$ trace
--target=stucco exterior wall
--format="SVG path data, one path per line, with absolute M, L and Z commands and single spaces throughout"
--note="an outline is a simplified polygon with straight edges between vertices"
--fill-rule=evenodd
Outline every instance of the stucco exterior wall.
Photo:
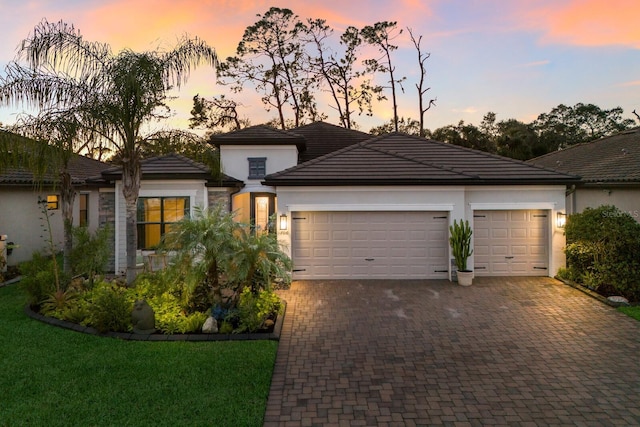
M 543 209 L 549 211 L 552 219 L 556 218 L 556 212 L 565 212 L 565 186 L 502 186 L 498 187 L 452 186 L 417 187 L 413 186 L 397 187 L 380 187 L 281 187 L 277 189 L 278 193 L 277 215 L 287 214 L 289 223 L 287 230 L 278 229 L 278 237 L 285 251 L 291 256 L 291 220 L 293 212 L 308 211 L 442 211 L 448 213 L 450 224 L 455 220 L 468 220 L 473 228 L 473 211 L 481 210 Z M 549 276 L 555 275 L 558 269 L 565 266 L 564 248 L 565 242 L 564 232 L 551 220 L 549 226 Z M 469 262 L 473 265 L 473 255 Z
M 266 158 L 266 175 L 271 174 L 297 165 L 298 157 L 298 152 L 296 146 L 285 145 L 279 146 L 223 146 L 220 147 L 220 152 L 222 168 L 224 173 L 245 183 L 245 188 L 242 190 L 247 192 L 264 191 L 263 187 L 260 183 L 261 179 L 248 179 L 249 173 L 249 158 Z
M 21 187 L 17 188 L 5 187 L 0 190 L 0 233 L 8 236 L 7 241 L 19 245 L 8 258 L 8 265 L 15 265 L 31 259 L 33 252 L 38 251 L 47 252 L 50 247 L 45 239 L 44 228 L 45 220 L 38 204 L 38 197 L 46 199 L 47 195 L 60 194 L 55 190 L 34 191 L 31 187 Z M 97 190 L 81 190 L 82 193 L 88 194 L 89 198 L 88 212 L 89 216 L 88 229 L 93 232 L 99 225 L 98 194 Z M 49 211 L 52 215 L 50 219 L 54 240 L 57 250 L 62 250 L 64 237 L 61 206 L 58 210 Z M 77 194 L 73 206 L 74 227 L 79 225 L 79 198 Z
M 640 222 L 640 188 L 637 187 L 623 188 L 604 185 L 598 188 L 584 187 L 579 188 L 567 195 L 567 210 L 569 214 L 582 212 L 587 207 L 595 208 L 602 205 L 613 205 L 617 207 L 621 210 L 630 214 L 636 221 Z

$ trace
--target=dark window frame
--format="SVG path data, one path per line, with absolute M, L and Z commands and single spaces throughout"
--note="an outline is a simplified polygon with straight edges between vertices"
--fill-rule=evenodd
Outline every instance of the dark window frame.
M 160 225 L 160 238 L 162 239 L 166 232 L 166 226 L 177 223 L 178 221 L 165 221 L 164 201 L 168 199 L 185 199 L 184 214 L 183 218 L 190 216 L 190 211 L 191 201 L 189 196 L 150 196 L 148 197 L 139 197 L 138 200 L 136 219 L 136 224 L 138 235 L 137 249 L 145 250 L 146 249 L 154 249 L 152 248 L 145 247 L 145 226 L 152 225 Z M 144 201 L 150 199 L 160 199 L 160 221 L 143 221 L 143 213 Z
M 248 158 L 249 168 L 249 174 L 248 179 L 263 179 L 266 175 L 266 165 L 267 157 L 254 157 Z
M 58 210 L 60 207 L 60 196 L 57 194 L 50 194 L 48 195 L 47 196 L 47 210 Z
M 89 193 L 79 193 L 79 227 L 87 227 L 89 224 Z M 84 210 L 82 207 L 82 201 L 83 197 L 85 199 L 84 204 Z

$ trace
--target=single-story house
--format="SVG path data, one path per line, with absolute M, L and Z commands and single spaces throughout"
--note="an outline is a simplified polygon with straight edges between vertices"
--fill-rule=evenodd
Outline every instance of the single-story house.
M 565 189 L 580 182 L 577 176 L 511 159 L 427 139 L 396 133 L 377 137 L 321 122 L 286 131 L 260 125 L 212 137 L 210 142 L 219 149 L 223 174 L 215 174 L 206 166 L 178 154 L 166 155 L 143 160 L 138 206 L 138 251 L 153 250 L 172 223 L 192 214 L 195 206 L 207 207 L 221 202 L 236 213 L 239 221 L 253 223 L 257 230 L 267 230 L 270 218 L 277 217 L 275 231 L 294 264 L 293 279 L 362 278 L 450 278 L 454 270 L 449 243 L 449 226 L 456 220 L 468 220 L 473 230 L 472 241 L 474 252 L 469 262 L 477 275 L 526 275 L 553 276 L 564 263 L 564 232 L 556 220 L 566 214 Z M 123 274 L 126 268 L 125 200 L 122 194 L 121 167 L 100 164 L 79 183 L 89 196 L 89 224 L 112 224 L 114 231 L 114 252 L 108 270 Z M 29 223 L 19 207 L 6 216 L 4 209 L 0 214 L 0 228 L 14 229 L 14 222 Z M 22 191 L 37 199 L 27 183 Z M 30 236 L 38 236 L 32 224 L 27 226 Z M 1 187 L 3 206 L 7 191 Z
M 640 128 L 636 128 L 590 142 L 576 145 L 529 160 L 528 163 L 569 174 L 581 176 L 581 181 L 574 184 L 568 189 L 566 197 L 566 206 L 568 214 L 581 212 L 588 207 L 594 208 L 603 205 L 613 205 L 626 212 L 640 222 Z
M 222 166 L 225 173 L 244 183 L 242 190 L 232 195 L 231 206 L 244 219 L 264 228 L 269 215 L 277 215 L 277 235 L 294 262 L 294 279 L 359 278 L 450 278 L 453 270 L 447 228 L 456 220 L 468 220 L 472 227 L 474 252 L 470 261 L 476 275 L 502 275 L 553 276 L 564 263 L 564 232 L 556 219 L 565 214 L 565 193 L 567 186 L 579 183 L 579 177 L 511 159 L 427 139 L 396 133 L 375 137 L 359 132 L 348 138 L 352 131 L 324 123 L 315 124 L 285 132 L 259 125 L 211 138 L 220 151 Z M 338 134 L 345 145 L 335 143 Z M 327 137 L 313 138 L 323 131 Z M 308 155 L 311 148 L 317 155 Z
M 17 246 L 7 258 L 8 265 L 14 265 L 31 259 L 33 252 L 37 251 L 46 252 L 51 248 L 46 240 L 44 216 L 38 203 L 39 198 L 47 201 L 48 211 L 50 215 L 51 229 L 56 247 L 61 250 L 63 246 L 63 222 L 60 203 L 58 177 L 50 173 L 37 180 L 29 170 L 20 168 L 10 168 L 0 173 L 0 235 L 7 235 L 6 242 L 14 242 Z M 99 183 L 91 182 L 90 178 L 99 175 L 103 170 L 110 168 L 108 164 L 78 155 L 71 159 L 69 166 L 72 182 L 78 193 L 75 199 L 73 208 L 74 226 L 86 226 L 93 232 L 99 225 Z

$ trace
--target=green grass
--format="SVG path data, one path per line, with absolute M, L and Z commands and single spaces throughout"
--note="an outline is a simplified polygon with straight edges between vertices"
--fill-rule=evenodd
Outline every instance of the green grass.
M 23 312 L 25 297 L 16 285 L 0 288 L 0 426 L 80 426 L 261 426 L 263 420 L 277 347 L 275 341 L 213 342 L 204 343 L 186 342 L 139 342 L 92 336 L 61 329 L 30 319 Z
M 624 307 L 619 307 L 618 310 L 635 319 L 639 321 L 640 321 L 640 306 L 622 306 Z

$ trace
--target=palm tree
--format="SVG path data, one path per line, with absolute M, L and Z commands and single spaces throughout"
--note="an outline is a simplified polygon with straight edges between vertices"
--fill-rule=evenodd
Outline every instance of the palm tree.
M 174 49 L 167 51 L 136 52 L 126 49 L 114 55 L 108 44 L 85 41 L 76 28 L 63 22 L 51 23 L 45 20 L 36 26 L 32 34 L 21 43 L 16 60 L 7 67 L 6 76 L 0 84 L 0 100 L 4 102 L 25 102 L 48 114 L 72 113 L 81 127 L 80 135 L 96 138 L 114 150 L 122 167 L 122 184 L 126 207 L 127 282 L 131 282 L 135 277 L 137 240 L 136 209 L 141 177 L 140 160 L 141 147 L 149 140 L 157 137 L 157 133 L 143 132 L 151 122 L 167 118 L 168 108 L 165 103 L 168 90 L 185 83 L 192 68 L 204 63 L 215 67 L 218 61 L 215 50 L 199 39 L 183 38 Z M 20 60 L 26 61 L 26 66 L 20 65 Z
M 240 225 L 234 221 L 232 213 L 228 213 L 221 204 L 205 210 L 195 206 L 193 218 L 186 218 L 174 225 L 164 237 L 164 247 L 177 252 L 175 265 L 184 267 L 184 276 L 188 285 L 188 291 L 191 296 L 198 291 L 198 287 L 204 286 L 206 294 L 204 304 L 205 311 L 214 302 L 222 302 L 222 293 L 220 279 L 220 275 L 223 269 L 237 244 L 236 235 Z

